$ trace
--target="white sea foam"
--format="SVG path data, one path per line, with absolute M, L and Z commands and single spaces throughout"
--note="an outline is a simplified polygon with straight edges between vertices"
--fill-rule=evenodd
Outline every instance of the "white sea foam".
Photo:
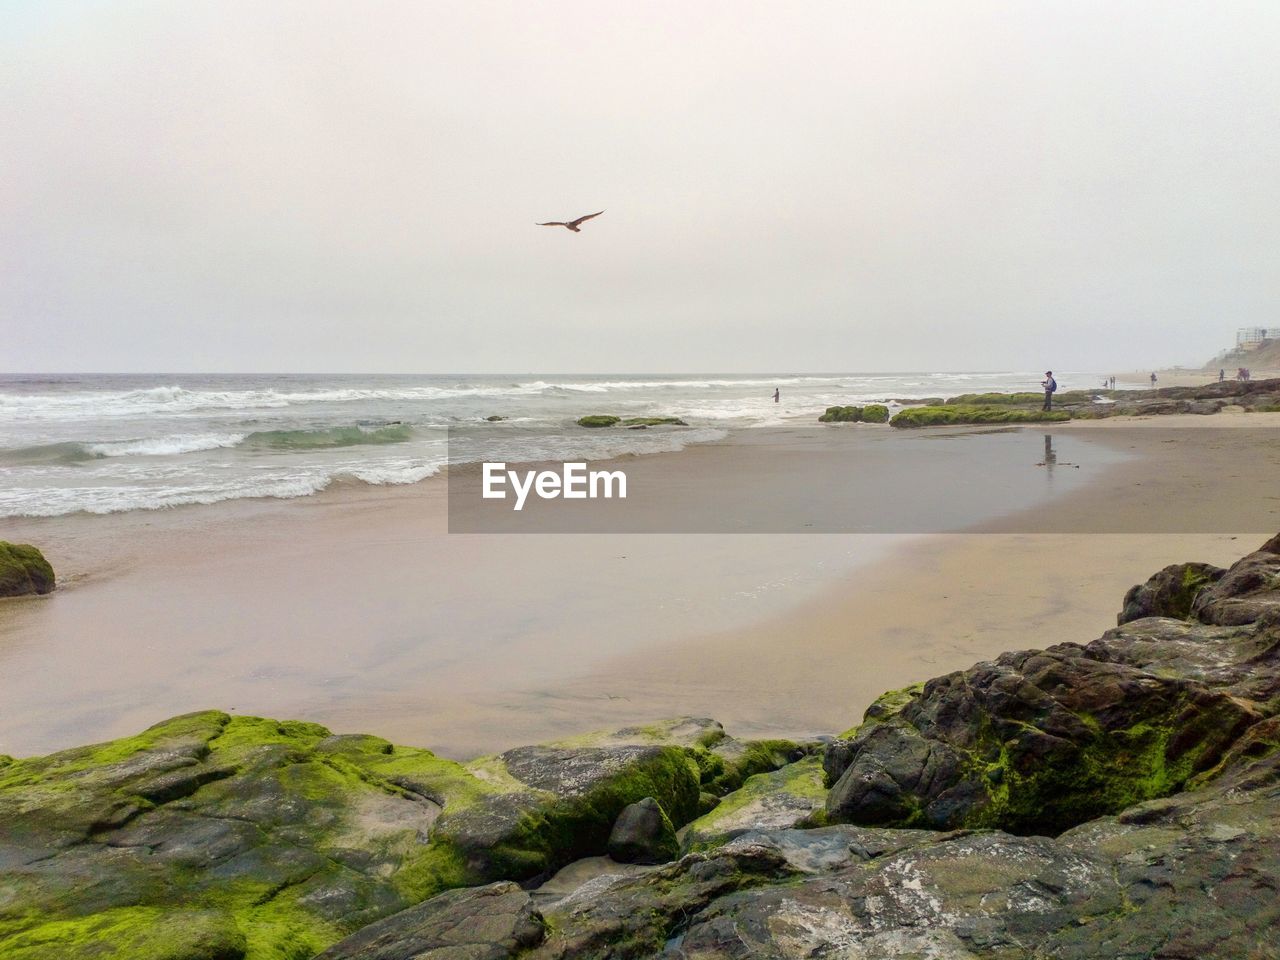
M 93 443 L 85 445 L 87 451 L 98 456 L 107 457 L 176 455 L 236 446 L 246 438 L 247 434 L 190 434 L 186 435 L 172 435 L 156 438 Z

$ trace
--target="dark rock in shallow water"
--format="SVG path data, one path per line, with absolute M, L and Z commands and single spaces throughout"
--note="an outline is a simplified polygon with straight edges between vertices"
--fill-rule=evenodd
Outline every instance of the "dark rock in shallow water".
M 615 860 L 621 863 L 655 864 L 667 862 L 675 858 L 678 852 L 678 844 L 672 822 L 657 801 L 651 797 L 647 797 L 626 807 L 617 818 L 608 839 L 607 852 Z
M 1118 618 L 1118 625 L 1140 618 L 1154 616 L 1186 619 L 1191 616 L 1193 602 L 1204 587 L 1222 578 L 1226 570 L 1209 564 L 1199 563 L 1184 563 L 1166 567 L 1143 583 L 1132 587 L 1125 596 L 1123 609 Z
M 39 549 L 29 544 L 15 544 L 0 540 L 0 598 L 47 594 L 55 588 L 54 571 Z

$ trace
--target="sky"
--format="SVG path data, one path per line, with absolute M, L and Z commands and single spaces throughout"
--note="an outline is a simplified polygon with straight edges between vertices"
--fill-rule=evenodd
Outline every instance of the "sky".
M 532 2 L 126 2 L 0 1 L 0 370 L 11 372 L 749 372 L 1060 369 L 1109 371 L 1203 362 L 1233 341 L 1237 326 L 1280 324 L 1280 3 L 1259 2 L 911 2 Z M 533 225 L 606 210 L 579 233 Z

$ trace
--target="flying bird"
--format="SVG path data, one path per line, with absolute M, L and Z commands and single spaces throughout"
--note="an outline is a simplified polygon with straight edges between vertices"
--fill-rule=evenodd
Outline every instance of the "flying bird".
M 603 210 L 596 213 L 583 216 L 568 222 L 550 222 L 535 224 L 546 226 L 562 226 L 573 232 L 580 232 L 580 225 L 586 221 L 600 215 L 604 212 Z

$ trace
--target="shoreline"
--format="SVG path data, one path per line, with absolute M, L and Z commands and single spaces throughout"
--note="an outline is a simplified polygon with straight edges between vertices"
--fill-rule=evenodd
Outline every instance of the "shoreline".
M 459 757 L 672 714 L 713 715 L 745 734 L 810 735 L 843 730 L 882 691 L 1010 650 L 1094 636 L 1113 622 L 1117 594 L 1165 564 L 1193 557 L 1221 564 L 1240 550 L 1231 534 L 1028 535 L 1007 515 L 971 532 L 933 536 L 819 535 L 474 537 L 444 533 L 444 481 L 435 478 L 402 487 L 354 487 L 290 501 L 242 501 L 143 514 L 44 519 L 34 524 L 66 587 L 50 597 L 0 607 L 0 654 L 14 706 L 0 740 L 0 753 L 31 753 L 117 735 L 185 710 L 210 707 L 260 715 L 313 719 L 344 732 L 371 732 Z M 1142 471 L 1180 459 L 1154 433 L 1139 455 L 1034 509 L 1067 522 L 1095 511 Z M 641 458 L 650 472 L 666 475 L 739 467 L 743 446 L 724 441 Z M 65 702 L 93 704 L 75 719 L 54 721 L 21 681 L 42 678 Z M 1213 465 L 1193 460 L 1171 494 L 1192 506 Z M 1093 421 L 1068 428 L 1099 443 L 1115 443 L 1114 421 Z M 837 442 L 826 427 L 801 430 L 825 453 Z M 802 498 L 809 483 L 803 475 L 778 487 L 791 500 Z M 441 620 L 454 624 L 449 636 L 429 631 Z M 776 437 L 749 438 L 768 452 Z M 323 606 L 341 595 L 343 614 Z M 1251 434 L 1232 431 L 1246 451 Z

